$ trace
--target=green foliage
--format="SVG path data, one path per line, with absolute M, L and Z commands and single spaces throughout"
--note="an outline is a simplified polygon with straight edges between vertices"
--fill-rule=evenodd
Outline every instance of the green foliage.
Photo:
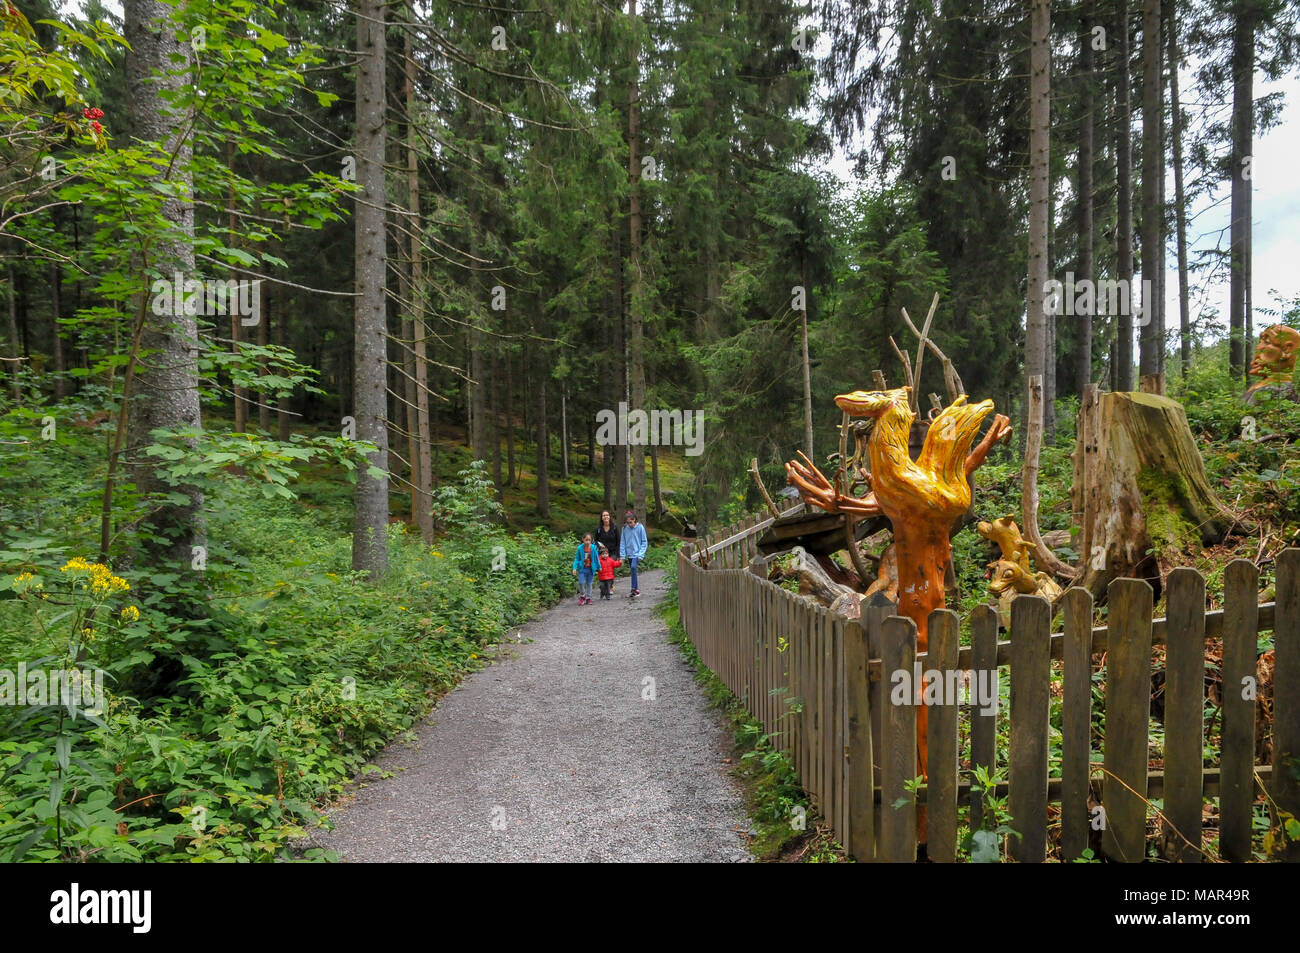
M 95 498 L 82 496 L 79 486 L 100 462 L 82 446 L 93 438 L 73 431 L 41 449 L 70 470 L 66 484 L 46 485 L 44 503 L 70 519 L 38 535 L 20 525 L 6 524 L 0 558 L 0 668 L 15 669 L 18 662 L 67 665 L 105 673 L 106 709 L 88 715 L 84 706 L 0 707 L 0 860 L 292 860 L 291 840 L 320 822 L 319 810 L 382 744 L 412 725 L 438 695 L 486 662 L 499 638 L 568 591 L 569 546 L 543 532 L 510 536 L 484 518 L 492 509 L 468 499 L 455 530 L 431 547 L 391 526 L 392 571 L 378 587 L 351 570 L 349 540 L 292 501 L 263 491 L 311 453 L 314 467 L 346 473 L 329 438 L 275 447 L 296 452 L 268 461 L 270 441 L 236 460 L 212 459 L 202 468 L 207 502 L 209 555 L 205 571 L 109 570 L 65 557 L 83 551 Z M 0 457 L 0 476 L 8 487 L 14 459 Z M 233 434 L 207 444 L 204 453 L 219 453 L 220 441 L 246 442 Z M 472 469 L 464 487 L 482 485 Z M 180 616 L 175 605 L 201 609 Z

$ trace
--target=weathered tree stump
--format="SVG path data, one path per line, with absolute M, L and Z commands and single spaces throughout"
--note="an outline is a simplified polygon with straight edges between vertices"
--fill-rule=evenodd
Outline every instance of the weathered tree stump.
M 1239 519 L 1214 494 L 1182 405 L 1163 395 L 1133 392 L 1099 394 L 1095 384 L 1086 389 L 1079 416 L 1072 496 L 1075 523 L 1082 527 L 1081 552 L 1083 576 L 1076 584 L 1087 588 L 1099 602 L 1104 599 L 1108 583 L 1115 577 L 1146 578 L 1160 592 L 1160 572 L 1157 557 L 1162 550 L 1183 548 L 1193 541 L 1205 546 L 1220 542 Z

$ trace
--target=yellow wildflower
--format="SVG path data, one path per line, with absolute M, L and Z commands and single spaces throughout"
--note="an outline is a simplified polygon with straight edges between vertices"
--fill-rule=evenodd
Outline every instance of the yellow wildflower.
M 14 583 L 26 582 L 35 578 L 34 574 L 30 572 L 24 572 L 13 578 Z
M 89 563 L 80 557 L 73 557 L 61 568 L 61 572 L 90 573 L 89 587 L 94 595 L 101 596 L 106 596 L 119 592 L 129 591 L 129 584 L 121 577 L 114 575 L 108 567 L 99 563 Z
M 135 606 L 131 605 L 123 608 L 120 614 L 123 619 L 128 622 L 133 622 L 139 620 L 140 616 L 139 609 Z

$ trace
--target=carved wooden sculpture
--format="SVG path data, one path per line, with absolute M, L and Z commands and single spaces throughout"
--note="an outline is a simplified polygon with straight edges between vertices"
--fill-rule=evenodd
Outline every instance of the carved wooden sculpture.
M 1249 387 L 1241 399 L 1247 403 L 1254 403 L 1257 392 L 1266 388 L 1276 388 L 1285 396 L 1294 396 L 1293 379 L 1294 369 L 1300 347 L 1300 331 L 1279 323 L 1262 330 L 1250 367 L 1250 375 L 1261 378 Z
M 1054 603 L 1064 591 L 1047 572 L 1034 573 L 1029 560 L 1034 545 L 1024 538 L 1012 515 L 990 522 L 980 522 L 976 527 L 980 535 L 998 544 L 1002 554 L 1000 558 L 987 564 L 992 571 L 989 588 L 998 598 L 998 614 L 1004 628 L 1010 628 L 1011 603 L 1021 594 L 1038 594 Z
M 928 649 L 928 620 L 931 610 L 945 606 L 944 573 L 950 558 L 949 530 L 971 504 L 970 474 L 982 464 L 994 444 L 1010 435 L 1010 421 L 1000 414 L 975 449 L 970 448 L 981 423 L 993 408 L 992 400 L 968 405 L 966 395 L 960 395 L 932 421 L 917 461 L 910 459 L 908 441 L 915 414 L 910 405 L 910 387 L 882 391 L 857 391 L 835 397 L 836 406 L 853 416 L 874 418 L 876 422 L 867 444 L 871 490 L 864 498 L 849 496 L 836 489 L 807 458 L 787 464 L 788 482 L 798 487 L 805 501 L 828 511 L 870 515 L 882 513 L 892 522 L 897 569 L 898 611 L 916 622 L 918 652 Z M 918 751 L 922 775 L 926 772 L 927 709 L 921 705 L 917 711 Z

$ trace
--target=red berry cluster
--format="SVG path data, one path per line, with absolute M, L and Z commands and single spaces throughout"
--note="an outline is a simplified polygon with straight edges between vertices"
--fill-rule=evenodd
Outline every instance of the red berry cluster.
M 104 112 L 100 109 L 96 107 L 92 107 L 83 110 L 83 117 L 90 120 L 98 120 L 104 116 Z

